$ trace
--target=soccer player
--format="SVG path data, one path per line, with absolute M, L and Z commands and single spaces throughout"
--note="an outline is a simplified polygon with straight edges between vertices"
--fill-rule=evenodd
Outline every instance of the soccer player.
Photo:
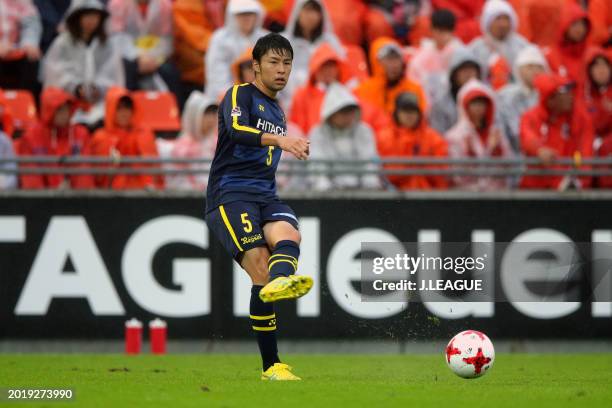
M 263 364 L 262 380 L 301 380 L 291 372 L 291 367 L 280 362 L 277 349 L 274 301 L 286 299 L 296 299 L 306 294 L 313 285 L 312 278 L 295 274 L 298 264 L 300 236 L 297 217 L 288 205 L 280 201 L 276 193 L 275 173 L 283 150 L 291 153 L 299 159 L 306 160 L 309 153 L 309 142 L 303 138 L 287 135 L 286 118 L 276 99 L 276 94 L 286 86 L 292 68 L 293 50 L 288 40 L 279 34 L 272 33 L 259 38 L 253 50 L 254 82 L 232 86 L 225 95 L 219 107 L 218 142 L 210 172 L 207 194 L 206 222 L 225 248 L 249 275 L 253 283 L 250 301 L 250 317 L 252 328 L 256 334 Z

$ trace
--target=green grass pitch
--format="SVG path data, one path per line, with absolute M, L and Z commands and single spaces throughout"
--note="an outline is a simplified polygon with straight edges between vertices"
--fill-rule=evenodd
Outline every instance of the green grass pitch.
M 304 381 L 289 383 L 260 381 L 259 356 L 249 354 L 138 356 L 82 354 L 42 355 L 0 354 L 0 387 L 69 387 L 75 390 L 76 398 L 73 402 L 0 403 L 4 406 L 87 407 L 287 407 L 292 408 L 309 407 L 404 407 L 436 407 L 440 408 L 481 407 L 543 408 L 548 407 L 612 407 L 612 354 L 499 354 L 492 370 L 481 379 L 465 380 L 455 376 L 446 366 L 441 352 L 440 355 L 283 355 L 284 359 Z

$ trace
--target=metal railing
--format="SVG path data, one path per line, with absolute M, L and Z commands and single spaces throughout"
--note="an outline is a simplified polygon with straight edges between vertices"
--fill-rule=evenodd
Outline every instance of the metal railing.
M 410 158 L 390 157 L 376 160 L 348 160 L 344 159 L 299 161 L 295 160 L 284 160 L 279 167 L 277 174 L 291 176 L 326 175 L 362 175 L 377 174 L 383 176 L 413 176 L 418 175 L 496 177 L 540 176 L 612 176 L 612 157 L 575 159 L 567 158 L 557 159 L 545 167 L 540 159 L 533 157 L 501 158 L 452 158 L 424 157 Z M 208 174 L 211 159 L 138 157 L 134 156 L 123 156 L 118 158 L 89 156 L 20 156 L 12 158 L 0 158 L 0 174 L 20 174 L 24 175 L 41 174 L 88 175 L 135 175 L 139 174 L 162 175 Z M 16 167 L 2 166 L 9 163 L 16 163 Z

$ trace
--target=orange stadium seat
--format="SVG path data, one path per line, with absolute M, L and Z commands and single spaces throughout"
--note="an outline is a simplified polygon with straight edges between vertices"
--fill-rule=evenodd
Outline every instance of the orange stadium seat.
M 181 127 L 179 113 L 176 97 L 171 92 L 141 91 L 133 91 L 132 96 L 140 112 L 142 123 L 154 132 L 179 132 Z
M 13 125 L 17 131 L 22 131 L 29 125 L 34 123 L 37 118 L 37 111 L 35 101 L 33 96 L 29 91 L 23 90 L 5 90 L 3 94 L 6 104 L 10 109 L 11 114 L 13 118 Z

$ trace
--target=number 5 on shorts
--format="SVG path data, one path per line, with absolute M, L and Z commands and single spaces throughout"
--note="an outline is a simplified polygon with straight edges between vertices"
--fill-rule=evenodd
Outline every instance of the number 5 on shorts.
M 252 223 L 247 219 L 248 215 L 248 213 L 242 213 L 241 216 L 241 220 L 244 225 L 245 225 L 243 228 L 246 233 L 250 233 L 252 230 Z

